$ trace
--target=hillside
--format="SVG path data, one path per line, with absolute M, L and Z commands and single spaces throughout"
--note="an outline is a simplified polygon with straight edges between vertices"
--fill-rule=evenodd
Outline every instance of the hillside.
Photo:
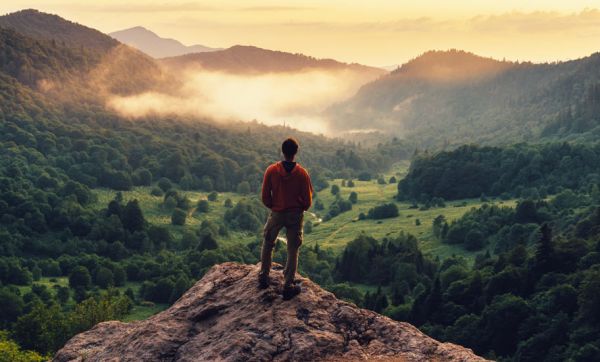
M 43 13 L 36 10 L 24 10 L 0 17 L 0 43 L 5 54 L 0 59 L 0 69 L 28 86 L 53 95 L 55 99 L 68 100 L 72 103 L 91 102 L 102 103 L 105 96 L 113 94 L 127 95 L 168 85 L 165 75 L 160 67 L 148 56 L 139 51 L 122 44 L 101 32 L 50 14 Z
M 210 52 L 220 50 L 220 48 L 213 48 L 202 45 L 195 45 L 187 46 L 174 39 L 167 38 L 163 38 L 151 31 L 141 26 L 131 28 L 109 33 L 110 36 L 125 44 L 129 45 L 137 49 L 154 58 L 161 58 L 178 56 L 191 53 Z
M 103 51 L 107 51 L 120 43 L 99 31 L 62 18 L 56 15 L 44 13 L 33 9 L 28 9 L 0 16 L 0 27 L 11 28 L 22 34 L 38 40 L 54 40 L 57 42 L 69 47 L 83 47 Z
M 381 69 L 355 64 L 348 64 L 339 62 L 332 59 L 318 59 L 300 54 L 295 54 L 279 51 L 274 51 L 251 46 L 236 45 L 227 49 L 213 52 L 198 53 L 163 59 L 161 63 L 174 68 L 201 68 L 207 70 L 220 71 L 245 74 L 291 72 L 305 70 L 348 70 L 367 74 L 374 77 L 387 73 Z
M 560 63 L 542 64 L 503 62 L 460 51 L 453 50 L 445 52 L 429 52 L 409 62 L 390 74 L 362 87 L 354 97 L 330 108 L 329 113 L 333 126 L 339 130 L 360 129 L 379 129 L 407 137 L 416 137 L 426 145 L 437 145 L 458 144 L 475 141 L 490 144 L 499 144 L 548 138 L 568 138 L 575 134 L 589 132 L 598 126 L 594 112 L 598 99 L 596 85 L 600 80 L 600 55 L 596 54 L 582 59 Z M 372 120 L 367 125 L 365 119 Z
M 457 361 L 485 361 L 470 350 L 450 343 L 441 343 L 426 336 L 410 324 L 395 321 L 339 300 L 306 278 L 300 278 L 304 292 L 290 301 L 282 301 L 280 294 L 283 282 L 280 272 L 274 271 L 270 287 L 262 292 L 257 289 L 257 266 L 226 263 L 215 266 L 170 308 L 144 321 L 129 323 L 105 322 L 72 338 L 55 356 L 54 361 L 59 362 L 73 361 L 81 359 L 96 361 L 117 359 L 121 360 L 164 361 L 218 360 L 229 361 L 251 360 L 346 361 L 371 360 L 417 361 L 430 360 Z

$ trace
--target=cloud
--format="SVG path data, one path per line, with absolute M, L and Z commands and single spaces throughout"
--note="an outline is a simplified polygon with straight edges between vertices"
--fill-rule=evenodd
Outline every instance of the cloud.
M 253 6 L 247 7 L 238 8 L 237 11 L 252 12 L 265 12 L 296 11 L 300 11 L 315 10 L 315 7 L 308 7 L 288 6 Z
M 107 4 L 101 5 L 94 3 L 72 3 L 62 3 L 56 4 L 61 8 L 70 10 L 96 12 L 129 13 L 165 13 L 198 12 L 222 12 L 226 11 L 231 12 L 277 12 L 300 11 L 313 10 L 316 9 L 312 7 L 292 6 L 249 6 L 245 7 L 208 5 L 192 2 L 185 2 L 179 3 L 175 2 L 153 3 L 140 3 L 124 2 L 120 4 Z
M 327 123 L 321 116 L 321 112 L 332 103 L 341 101 L 355 93 L 359 87 L 370 79 L 365 79 L 365 75 L 347 70 L 328 71 L 317 70 L 284 73 L 274 73 L 251 75 L 242 75 L 219 72 L 191 71 L 186 74 L 184 84 L 175 95 L 156 92 L 149 92 L 132 96 L 113 96 L 108 99 L 108 106 L 123 115 L 135 118 L 153 114 L 165 115 L 174 114 L 209 118 L 219 121 L 248 121 L 257 120 L 270 125 L 279 125 L 285 123 L 301 130 L 319 133 L 328 133 Z
M 568 13 L 540 11 L 530 12 L 513 12 L 490 15 L 479 15 L 468 18 L 455 18 L 449 19 L 427 17 L 409 18 L 388 22 L 366 22 L 358 24 L 340 24 L 345 27 L 355 27 L 366 31 L 370 30 L 396 32 L 418 32 L 423 33 L 446 32 L 455 32 L 460 33 L 471 32 L 480 34 L 515 33 L 525 36 L 536 34 L 560 33 L 576 31 L 600 30 L 600 9 L 586 9 L 579 12 Z
M 481 16 L 473 17 L 466 22 L 472 30 L 493 33 L 508 32 L 526 35 L 534 33 L 541 33 L 545 34 L 552 33 L 576 32 L 594 30 L 600 30 L 600 11 L 596 9 L 586 9 L 580 12 L 567 14 L 555 12 L 536 12 L 526 13 L 514 12 L 497 15 Z
M 179 3 L 174 2 L 154 3 L 139 3 L 125 2 L 118 4 L 107 4 L 101 5 L 92 2 L 76 3 L 66 2 L 68 3 L 60 3 L 56 4 L 57 7 L 63 9 L 71 11 L 90 12 L 121 13 L 170 13 L 193 12 L 208 12 L 221 11 L 225 8 L 189 2 Z

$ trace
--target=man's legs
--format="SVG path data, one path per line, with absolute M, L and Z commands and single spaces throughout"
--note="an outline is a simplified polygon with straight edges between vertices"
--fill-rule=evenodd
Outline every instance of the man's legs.
M 285 286 L 293 284 L 294 279 L 297 269 L 298 263 L 299 249 L 302 243 L 303 237 L 303 212 L 298 213 L 290 213 L 286 222 L 287 250 L 287 256 L 286 265 L 284 270 Z
M 283 225 L 281 224 L 279 214 L 271 211 L 263 230 L 263 242 L 261 252 L 261 270 L 259 274 L 259 281 L 262 287 L 268 286 L 268 277 L 272 262 L 272 254 L 276 239 L 279 232 Z

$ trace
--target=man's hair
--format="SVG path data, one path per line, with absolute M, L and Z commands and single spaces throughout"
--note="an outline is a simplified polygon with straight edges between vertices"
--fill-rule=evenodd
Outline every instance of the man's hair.
M 282 144 L 281 148 L 284 155 L 289 158 L 289 157 L 293 157 L 297 153 L 299 146 L 299 145 L 298 141 L 293 138 L 289 137 L 291 138 L 287 138 Z

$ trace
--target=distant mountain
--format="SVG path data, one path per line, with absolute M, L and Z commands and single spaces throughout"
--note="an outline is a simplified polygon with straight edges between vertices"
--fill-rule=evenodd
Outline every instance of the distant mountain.
M 395 64 L 391 65 L 380 66 L 378 67 L 387 71 L 391 72 L 398 69 L 400 65 L 398 64 Z
M 161 58 L 178 56 L 191 53 L 195 53 L 210 52 L 220 50 L 222 48 L 213 48 L 201 45 L 197 45 L 187 46 L 174 39 L 163 38 L 151 31 L 141 26 L 131 28 L 109 33 L 110 36 L 125 44 L 129 45 L 149 55 L 154 58 Z
M 502 61 L 482 57 L 463 51 L 428 52 L 375 81 L 365 85 L 351 99 L 331 107 L 328 112 L 333 128 L 341 131 L 346 130 L 376 129 L 402 136 L 420 140 L 425 145 L 440 145 L 479 142 L 487 144 L 509 143 L 555 137 L 562 138 L 572 138 L 576 134 L 588 132 L 600 126 L 594 104 L 600 104 L 600 54 L 573 61 L 547 64 L 518 63 Z
M 69 47 L 86 47 L 84 48 L 106 51 L 118 45 L 119 42 L 99 31 L 64 19 L 56 15 L 44 13 L 33 9 L 28 9 L 0 16 L 0 27 L 9 28 L 13 29 L 17 32 L 35 39 L 52 40 Z
M 340 70 L 344 69 L 371 74 L 375 77 L 387 73 L 385 70 L 358 64 L 349 64 L 330 59 L 319 59 L 304 55 L 264 49 L 252 46 L 245 46 L 237 45 L 224 50 L 206 53 L 197 53 L 164 59 L 160 61 L 165 65 L 179 69 L 196 67 L 208 70 L 222 71 L 234 73 L 267 73 L 288 72 L 312 69 L 335 70 Z

